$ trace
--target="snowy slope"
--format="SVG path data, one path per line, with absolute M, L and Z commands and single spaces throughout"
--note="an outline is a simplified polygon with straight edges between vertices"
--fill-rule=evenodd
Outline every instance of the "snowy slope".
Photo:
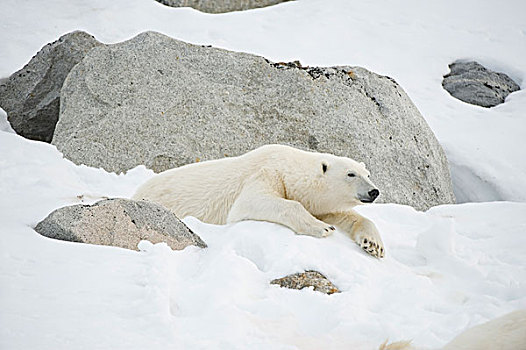
M 400 205 L 371 205 L 360 210 L 376 222 L 388 249 L 388 257 L 381 261 L 368 256 L 340 232 L 326 239 L 298 236 L 286 228 L 272 223 L 246 222 L 228 226 L 207 225 L 189 217 L 185 222 L 210 245 L 205 251 L 192 247 L 174 253 L 165 245 L 141 244 L 142 252 L 56 241 L 39 236 L 31 228 L 56 207 L 80 202 L 79 196 L 92 203 L 102 196 L 128 197 L 140 183 L 152 175 L 142 167 L 119 176 L 83 166 L 79 167 L 64 159 L 53 146 L 31 141 L 3 132 L 0 138 L 9 151 L 2 160 L 0 178 L 2 225 L 0 237 L 0 311 L 0 349 L 109 349 L 173 348 L 190 349 L 296 349 L 373 349 L 385 339 L 414 339 L 415 343 L 430 346 L 443 345 L 461 330 L 526 305 L 526 235 L 526 204 L 500 202 L 436 207 L 425 213 Z M 327 296 L 310 290 L 292 291 L 269 285 L 270 280 L 307 269 L 316 269 L 325 274 L 342 290 L 341 294 Z
M 208 225 L 188 217 L 185 222 L 208 243 L 209 248 L 202 250 L 192 247 L 174 253 L 164 245 L 141 244 L 142 252 L 56 241 L 39 236 L 31 228 L 53 210 L 64 205 L 94 202 L 103 197 L 128 197 L 153 173 L 141 166 L 121 176 L 68 162 L 52 145 L 26 140 L 12 133 L 0 109 L 0 349 L 363 349 L 374 349 L 385 340 L 413 339 L 418 346 L 440 347 L 463 330 L 526 305 L 526 203 L 500 202 L 440 206 L 423 213 L 400 205 L 370 205 L 359 210 L 378 225 L 388 253 L 382 261 L 367 256 L 340 231 L 325 240 L 299 236 L 279 225 L 259 222 L 245 222 L 227 226 Z M 189 9 L 170 9 L 150 0 L 32 1 L 1 0 L 0 5 L 0 78 L 22 67 L 42 46 L 67 32 L 82 28 L 107 43 L 123 40 L 145 30 L 156 30 L 187 41 L 260 54 L 276 61 L 300 59 L 306 65 L 359 65 L 396 79 L 413 99 L 445 148 L 450 161 L 457 195 L 461 201 L 526 201 L 526 149 L 522 138 L 526 130 L 526 93 L 522 90 L 511 95 L 504 104 L 487 110 L 455 100 L 441 88 L 441 76 L 448 72 L 447 64 L 458 58 L 470 58 L 511 75 L 524 89 L 526 72 L 526 4 L 522 1 L 396 1 L 300 0 L 258 10 L 220 15 L 203 14 Z M 329 297 L 311 290 L 291 291 L 268 284 L 271 279 L 313 268 L 327 275 L 343 292 Z

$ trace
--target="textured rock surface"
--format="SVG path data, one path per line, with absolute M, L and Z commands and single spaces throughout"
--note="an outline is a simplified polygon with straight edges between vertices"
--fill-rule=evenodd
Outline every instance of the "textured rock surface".
M 261 57 L 184 43 L 157 33 L 147 32 L 125 42 L 92 50 L 69 74 L 62 90 L 60 118 L 52 141 L 64 155 L 76 163 L 105 168 L 110 171 L 121 172 L 142 164 L 158 172 L 192 162 L 239 155 L 264 144 L 276 143 L 349 157 L 365 162 L 372 173 L 371 179 L 379 186 L 381 193 L 379 201 L 407 204 L 422 210 L 438 204 L 454 202 L 447 160 L 433 133 L 409 98 L 394 80 L 357 67 L 303 68 L 295 64 L 273 64 Z
M 36 226 L 35 230 L 41 234 L 47 237 L 68 241 L 113 246 L 137 250 L 138 243 L 142 240 L 147 240 L 153 243 L 166 242 L 173 250 L 180 250 L 190 245 L 195 245 L 199 247 L 206 247 L 206 244 L 171 212 L 162 206 L 144 201 L 135 201 L 124 199 L 110 199 L 100 201 L 92 205 L 75 205 L 57 209 Z
M 322 274 L 316 271 L 304 271 L 306 272 L 293 274 L 285 277 L 273 280 L 269 283 L 279 285 L 279 286 L 291 289 L 297 289 L 299 290 L 308 287 L 313 287 L 315 291 L 321 292 L 327 294 L 339 293 L 341 291 Z
M 290 1 L 292 0 L 155 0 L 165 5 L 173 7 L 191 7 L 200 11 L 210 13 L 222 13 L 234 11 L 238 11 L 264 7 L 277 4 L 283 2 Z
M 27 138 L 41 141 L 50 142 L 52 138 L 54 129 L 59 115 L 60 91 L 64 81 L 71 68 L 81 61 L 88 51 L 97 46 L 102 45 L 90 35 L 84 32 L 76 31 L 63 36 L 56 41 L 45 46 L 33 57 L 27 65 L 4 81 L 0 81 L 0 106 L 7 112 L 9 122 L 17 133 Z
M 492 107 L 504 102 L 505 98 L 511 93 L 520 89 L 516 83 L 504 73 L 500 73 L 489 70 L 473 60 L 472 62 L 457 62 L 449 65 L 451 72 L 444 76 L 442 84 L 445 90 L 458 99 L 468 103 L 486 107 Z

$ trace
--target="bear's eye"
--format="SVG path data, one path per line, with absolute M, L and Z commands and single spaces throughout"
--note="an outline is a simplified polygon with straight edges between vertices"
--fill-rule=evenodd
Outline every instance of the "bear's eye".
M 354 177 L 357 176 L 353 173 L 348 173 L 348 176 L 350 177 Z

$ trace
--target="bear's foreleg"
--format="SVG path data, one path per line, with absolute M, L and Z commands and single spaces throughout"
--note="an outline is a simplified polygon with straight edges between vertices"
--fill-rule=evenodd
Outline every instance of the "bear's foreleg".
M 277 173 L 268 169 L 261 169 L 258 173 L 245 182 L 240 193 L 234 202 L 229 212 L 227 219 L 227 223 L 236 222 L 246 220 L 253 220 L 273 222 L 289 227 L 298 234 L 308 235 L 316 237 L 323 237 L 332 234 L 335 230 L 334 226 L 317 219 L 306 210 L 300 202 L 284 199 L 283 185 Z
M 271 196 L 261 196 L 256 198 L 240 196 L 233 205 L 227 219 L 228 223 L 246 220 L 253 220 L 273 222 L 289 227 L 298 234 L 308 235 L 316 237 L 324 237 L 329 235 L 335 231 L 335 227 L 315 218 L 298 202 L 277 197 Z
M 352 210 L 348 211 L 344 212 L 333 213 L 322 215 L 318 218 L 327 223 L 334 225 L 340 228 L 345 232 L 364 250 L 371 255 L 376 257 L 383 258 L 385 253 L 383 243 L 379 233 L 374 223 Z

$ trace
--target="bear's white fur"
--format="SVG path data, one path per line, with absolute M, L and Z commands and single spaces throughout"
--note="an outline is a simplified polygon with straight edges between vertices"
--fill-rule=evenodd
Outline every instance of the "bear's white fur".
M 459 335 L 439 350 L 513 350 L 526 349 L 526 310 L 518 310 L 489 321 L 480 325 L 470 328 Z M 417 348 L 411 345 L 411 341 L 402 341 L 390 344 L 384 343 L 377 350 L 417 350 Z
M 156 202 L 170 209 L 179 217 L 193 216 L 204 222 L 215 224 L 222 224 L 248 220 L 260 220 L 282 224 L 301 234 L 322 237 L 330 234 L 335 230 L 333 225 L 338 226 L 372 256 L 384 257 L 384 249 L 382 241 L 374 224 L 351 209 L 362 202 L 373 202 L 379 192 L 369 178 L 369 174 L 364 165 L 351 159 L 323 153 L 309 152 L 282 145 L 266 145 L 240 156 L 191 164 L 162 172 L 141 186 L 135 195 L 134 199 Z

